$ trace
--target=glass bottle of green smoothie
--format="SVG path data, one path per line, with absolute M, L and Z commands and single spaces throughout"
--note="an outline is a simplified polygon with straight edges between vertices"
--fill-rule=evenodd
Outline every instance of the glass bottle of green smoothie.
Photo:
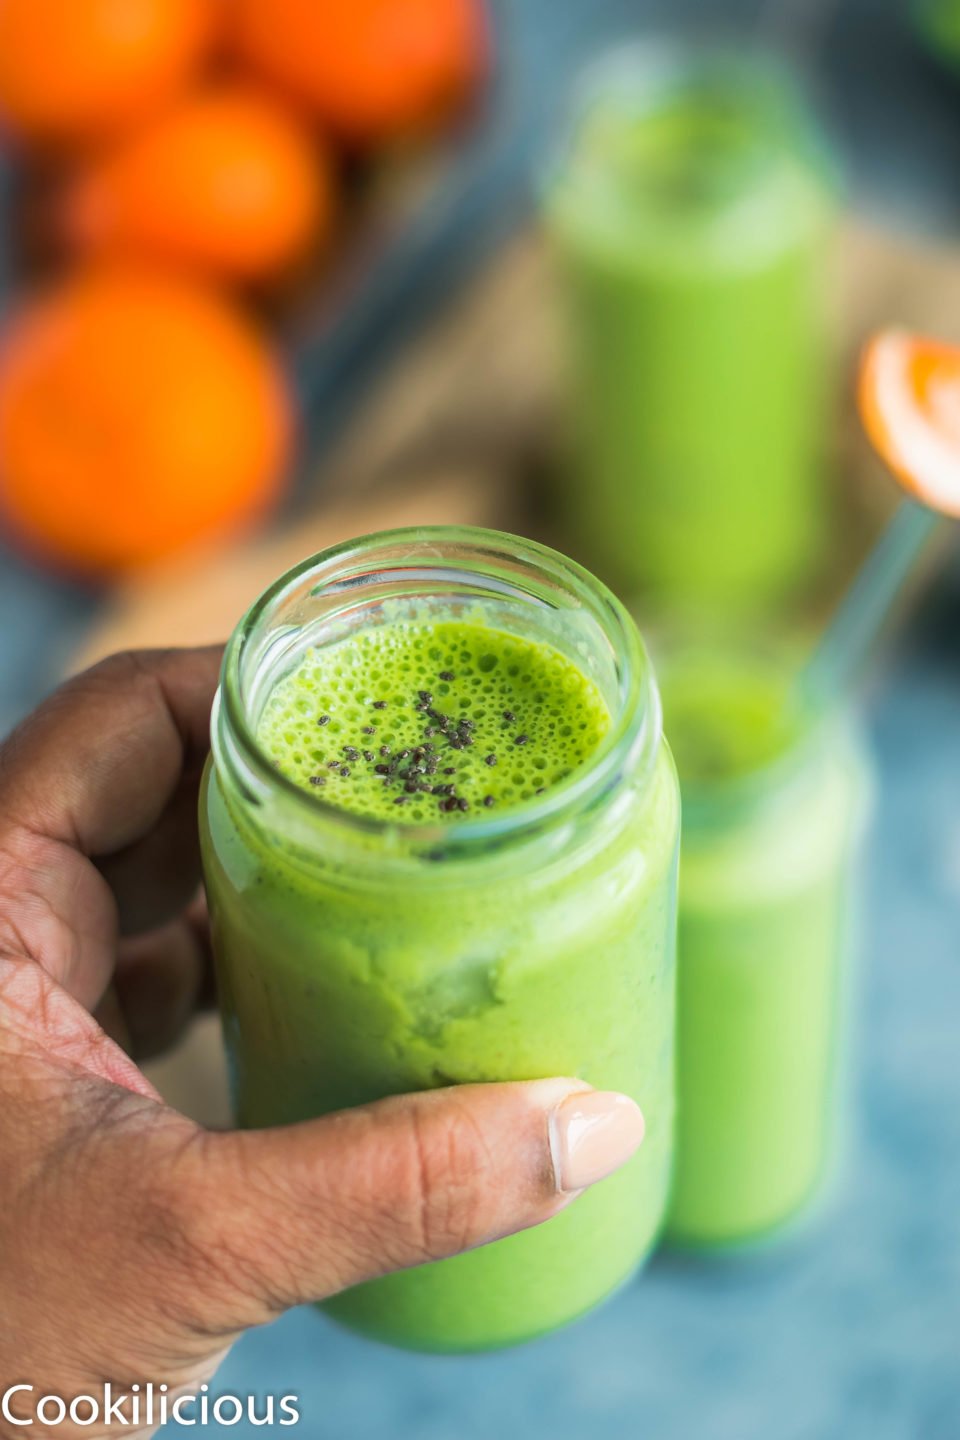
M 825 539 L 828 506 L 822 464 L 828 421 L 829 368 L 824 295 L 834 201 L 826 153 L 787 79 L 769 63 L 717 52 L 637 50 L 604 61 L 585 78 L 566 143 L 545 182 L 544 202 L 571 339 L 572 456 L 558 476 L 560 518 L 573 553 L 627 595 L 643 592 L 666 604 L 744 610 L 780 601 L 812 575 Z
M 676 773 L 662 738 L 657 688 L 636 628 L 618 602 L 586 572 L 543 547 L 489 531 L 425 529 L 377 535 L 328 551 L 283 576 L 251 609 L 229 642 L 213 723 L 213 752 L 202 803 L 201 830 L 225 1034 L 237 1117 L 245 1127 L 287 1123 L 399 1093 L 461 1083 L 567 1075 L 630 1094 L 643 1107 L 648 1135 L 638 1156 L 544 1225 L 458 1257 L 363 1284 L 325 1303 L 329 1315 L 366 1334 L 409 1348 L 456 1352 L 506 1345 L 546 1332 L 589 1309 L 629 1277 L 654 1244 L 665 1209 L 672 1155 L 675 902 L 679 807 Z
M 853 871 L 868 791 L 866 764 L 854 731 L 843 718 L 803 715 L 788 703 L 791 671 L 775 653 L 713 650 L 682 651 L 666 664 L 664 689 L 667 723 L 681 779 L 684 811 L 678 942 L 678 1108 L 676 1165 L 667 1232 L 672 1241 L 696 1247 L 735 1245 L 759 1238 L 797 1216 L 815 1193 L 830 1156 L 844 1087 L 841 1082 Z

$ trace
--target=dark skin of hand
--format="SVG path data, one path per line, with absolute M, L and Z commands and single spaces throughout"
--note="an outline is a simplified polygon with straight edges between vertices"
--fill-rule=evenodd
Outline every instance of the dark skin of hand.
M 200 889 L 197 801 L 221 652 L 215 649 L 135 653 L 110 659 L 64 684 L 0 749 L 0 1387 L 21 1379 L 63 1397 L 149 1380 L 191 1388 L 210 1375 L 235 1337 L 285 1310 L 389 1270 L 440 1258 L 547 1219 L 573 1198 L 559 1180 L 547 1127 L 568 1098 L 588 1088 L 573 1080 L 461 1087 L 394 1099 L 283 1129 L 242 1133 L 209 1132 L 166 1106 L 135 1063 L 171 1044 L 211 992 L 208 939 Z M 0 1421 L 0 1435 L 99 1435 L 98 1427 L 19 1430 Z

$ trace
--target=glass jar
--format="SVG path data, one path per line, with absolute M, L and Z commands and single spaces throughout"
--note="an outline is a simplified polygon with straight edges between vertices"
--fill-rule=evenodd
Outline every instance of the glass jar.
M 544 208 L 569 329 L 572 455 L 558 473 L 558 518 L 571 552 L 627 595 L 644 592 L 660 603 L 741 611 L 781 599 L 811 575 L 828 531 L 822 464 L 828 430 L 829 359 L 824 294 L 835 199 L 826 154 L 787 77 L 768 62 L 728 53 L 638 46 L 592 66 L 580 85 L 571 126 L 544 181 Z
M 867 764 L 855 729 L 843 714 L 806 714 L 788 707 L 793 667 L 772 653 L 711 651 L 681 653 L 664 665 L 665 708 L 680 773 L 684 812 L 678 934 L 677 1150 L 667 1232 L 672 1241 L 696 1247 L 735 1245 L 760 1238 L 797 1216 L 814 1196 L 830 1155 L 844 1088 L 842 1083 L 854 868 L 869 792 Z
M 329 1314 L 359 1331 L 410 1348 L 456 1351 L 502 1346 L 545 1332 L 587 1310 L 632 1274 L 655 1240 L 665 1207 L 672 1152 L 674 1013 L 675 880 L 679 813 L 675 771 L 662 739 L 657 688 L 635 625 L 616 600 L 585 571 L 538 545 L 486 530 L 427 528 L 374 535 L 314 556 L 281 578 L 254 604 L 228 643 L 213 719 L 212 754 L 202 801 L 202 842 L 225 1033 L 237 1119 L 244 1126 L 283 1124 L 398 1093 L 461 1083 L 568 1075 L 633 1096 L 645 1112 L 648 1136 L 634 1160 L 544 1225 L 458 1257 L 366 1283 L 325 1303 Z M 400 612 L 447 620 L 480 611 L 492 628 L 551 643 L 596 683 L 610 708 L 612 727 L 589 762 L 560 784 L 514 808 L 440 823 L 389 824 L 338 809 L 281 776 L 257 744 L 257 721 L 270 690 L 305 653 L 396 617 Z

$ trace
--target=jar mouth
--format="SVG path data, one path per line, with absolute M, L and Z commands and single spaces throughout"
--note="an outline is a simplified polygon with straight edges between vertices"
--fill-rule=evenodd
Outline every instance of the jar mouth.
M 227 643 L 212 720 L 214 758 L 226 761 L 250 800 L 281 796 L 303 822 L 331 827 L 342 837 L 396 837 L 404 848 L 454 850 L 522 839 L 550 830 L 588 809 L 611 790 L 625 771 L 641 775 L 652 765 L 662 733 L 660 701 L 649 660 L 632 617 L 610 591 L 583 568 L 545 545 L 502 532 L 472 527 L 422 526 L 378 532 L 345 542 L 308 557 L 276 580 L 247 610 Z M 470 596 L 474 603 L 523 606 L 544 622 L 565 615 L 607 653 L 594 658 L 606 673 L 611 726 L 590 758 L 545 793 L 493 814 L 472 813 L 435 822 L 392 820 L 351 812 L 308 790 L 278 770 L 258 739 L 257 726 L 264 699 L 325 625 L 360 612 L 394 589 L 402 598 Z
M 802 725 L 791 742 L 776 754 L 750 769 L 731 777 L 685 782 L 680 779 L 685 825 L 689 831 L 708 830 L 755 811 L 772 797 L 792 792 L 802 782 L 812 764 L 823 751 L 825 738 L 839 718 L 831 713 L 810 711 L 804 715 Z
M 685 824 L 690 831 L 709 828 L 756 809 L 771 797 L 792 791 L 823 751 L 829 735 L 841 717 L 836 707 L 816 706 L 804 701 L 795 684 L 801 657 L 789 647 L 756 637 L 733 645 L 722 640 L 712 646 L 676 644 L 665 662 L 664 689 L 668 731 L 677 740 L 675 752 L 683 800 Z
M 566 203 L 575 215 L 590 207 L 597 232 L 612 236 L 641 221 L 681 225 L 691 218 L 721 217 L 736 208 L 787 161 L 819 175 L 835 189 L 837 165 L 798 75 L 773 50 L 757 45 L 745 49 L 723 33 L 685 42 L 658 36 L 615 47 L 587 63 L 574 84 L 572 98 L 541 168 L 538 190 L 548 210 Z

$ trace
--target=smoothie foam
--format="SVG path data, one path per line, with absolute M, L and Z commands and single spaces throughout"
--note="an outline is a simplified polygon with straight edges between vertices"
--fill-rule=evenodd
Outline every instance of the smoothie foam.
M 278 683 L 267 701 L 259 725 L 260 742 L 282 772 L 337 807 L 387 821 L 451 820 L 472 810 L 502 808 L 530 799 L 569 776 L 597 747 L 610 726 L 610 714 L 597 686 L 554 647 L 472 621 L 421 621 L 381 624 L 328 648 L 308 652 L 297 668 Z

